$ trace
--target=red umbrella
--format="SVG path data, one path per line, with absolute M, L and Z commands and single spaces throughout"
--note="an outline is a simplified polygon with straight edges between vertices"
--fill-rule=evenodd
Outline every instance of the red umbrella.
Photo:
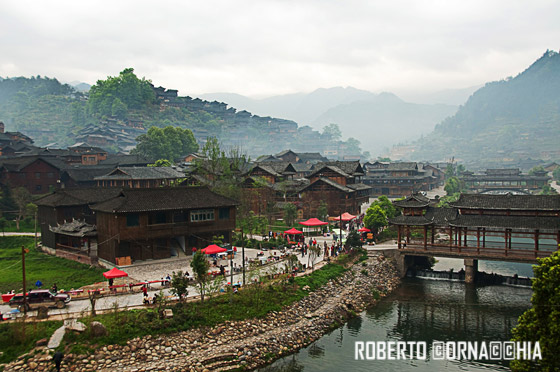
M 127 273 L 123 271 L 116 268 L 116 267 L 104 273 L 103 272 L 103 276 L 108 279 L 112 279 L 122 277 L 127 277 L 128 275 Z
M 367 228 L 363 227 L 364 228 L 361 228 L 357 231 L 362 232 L 371 232 L 371 230 Z
M 291 234 L 289 235 L 299 234 L 303 234 L 303 232 L 298 230 L 294 228 L 292 228 L 289 230 L 284 231 L 285 234 Z
M 220 247 L 214 244 L 212 244 L 203 249 L 201 249 L 202 252 L 209 255 L 211 254 L 215 254 L 225 252 L 228 250 L 225 248 Z
M 306 220 L 308 221 L 299 222 L 299 224 L 306 226 L 317 226 L 328 225 L 328 222 L 323 222 L 316 218 L 312 218 L 310 219 Z

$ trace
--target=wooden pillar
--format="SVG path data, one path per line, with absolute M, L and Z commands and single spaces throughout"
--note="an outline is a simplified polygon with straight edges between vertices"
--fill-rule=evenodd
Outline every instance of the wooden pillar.
M 468 229 L 469 228 L 465 227 L 464 234 L 464 247 L 467 247 L 468 246 L 467 239 L 468 233 Z
M 458 247 L 461 247 L 462 235 L 461 237 L 462 229 L 463 228 L 458 227 L 457 230 L 457 243 Z
M 401 232 L 402 226 L 400 225 L 398 225 L 398 249 L 401 249 Z
M 538 257 L 539 243 L 539 231 L 537 228 L 534 233 L 534 253 L 535 257 Z
M 486 232 L 486 228 L 481 229 L 483 230 L 483 242 L 482 246 L 483 248 L 487 247 L 485 245 Z
M 435 227 L 433 224 L 431 227 L 431 245 L 433 246 L 435 243 Z
M 424 240 L 424 250 L 427 250 L 427 227 L 425 224 L 424 229 L 424 238 L 423 236 Z
M 509 255 L 508 254 L 508 229 L 505 229 L 504 237 L 505 245 L 505 256 Z
M 477 254 L 481 253 L 480 252 L 480 227 L 477 227 Z
M 449 228 L 449 245 L 450 251 L 452 246 L 453 240 L 453 230 L 451 226 Z

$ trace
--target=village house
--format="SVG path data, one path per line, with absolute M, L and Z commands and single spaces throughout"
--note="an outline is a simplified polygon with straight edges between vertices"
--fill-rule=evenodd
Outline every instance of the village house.
M 38 200 L 38 218 L 40 224 L 44 249 L 53 254 L 83 262 L 94 261 L 98 258 L 117 264 L 142 260 L 167 258 L 183 254 L 191 254 L 194 246 L 199 249 L 211 244 L 214 236 L 222 236 L 225 242 L 231 242 L 232 232 L 235 227 L 236 209 L 236 202 L 212 192 L 206 187 L 164 187 L 149 189 L 103 188 L 79 189 L 63 189 Z

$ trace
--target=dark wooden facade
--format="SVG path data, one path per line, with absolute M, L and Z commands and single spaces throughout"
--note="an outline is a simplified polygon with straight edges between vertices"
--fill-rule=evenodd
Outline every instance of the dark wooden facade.
M 186 253 L 191 253 L 193 247 L 203 248 L 211 243 L 213 237 L 223 235 L 225 242 L 231 242 L 232 232 L 235 227 L 236 202 L 213 193 L 205 187 L 175 187 L 171 188 L 139 189 L 100 188 L 60 190 L 38 201 L 39 209 L 39 218 L 44 246 L 51 249 L 62 248 L 59 244 L 66 245 L 53 231 L 52 227 L 64 224 L 74 218 L 96 225 L 97 256 L 116 264 L 116 257 L 131 257 L 132 261 L 139 260 L 168 258 L 182 250 Z
M 54 159 L 43 158 L 39 157 L 23 157 L 19 158 L 7 159 L 1 162 L 0 172 L 0 182 L 12 188 L 23 187 L 28 190 L 31 194 L 44 194 L 54 190 L 60 186 L 60 174 L 62 169 L 64 169 L 64 164 Z

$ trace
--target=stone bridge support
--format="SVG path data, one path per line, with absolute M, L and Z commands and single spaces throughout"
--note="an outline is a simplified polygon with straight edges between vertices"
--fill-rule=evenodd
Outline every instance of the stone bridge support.
M 477 271 L 478 271 L 478 260 L 476 259 L 464 259 L 465 271 L 465 283 L 474 283 Z

